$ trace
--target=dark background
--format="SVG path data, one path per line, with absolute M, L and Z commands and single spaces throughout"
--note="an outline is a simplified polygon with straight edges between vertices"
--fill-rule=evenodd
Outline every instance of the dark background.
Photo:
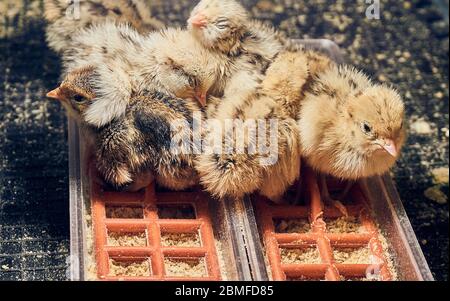
M 444 197 L 434 201 L 424 196 L 426 190 L 448 192 L 448 180 L 435 181 L 432 173 L 448 174 L 448 71 L 448 1 L 415 0 L 405 1 L 389 0 L 381 1 L 381 20 L 368 20 L 365 16 L 366 5 L 364 0 L 321 0 L 244 0 L 255 17 L 271 22 L 294 38 L 330 38 L 341 46 L 350 62 L 380 81 L 391 83 L 405 96 L 410 134 L 403 156 L 394 172 L 399 191 L 416 233 L 436 279 L 448 280 L 448 204 Z M 0 280 L 65 280 L 69 245 L 68 174 L 67 127 L 64 112 L 58 104 L 46 100 L 45 93 L 57 85 L 60 69 L 58 57 L 48 49 L 45 42 L 41 0 L 0 0 Z M 169 25 L 183 25 L 196 0 L 151 0 L 153 13 Z

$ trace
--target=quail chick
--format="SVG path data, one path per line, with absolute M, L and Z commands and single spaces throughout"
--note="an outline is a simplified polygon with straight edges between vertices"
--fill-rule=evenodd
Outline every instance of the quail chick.
M 398 93 L 390 87 L 373 84 L 366 76 L 352 68 L 343 66 L 334 66 L 319 74 L 317 78 L 310 84 L 301 103 L 298 119 L 301 143 L 301 154 L 307 163 L 320 173 L 333 176 L 340 179 L 353 181 L 363 178 L 386 173 L 396 162 L 405 139 L 405 131 L 403 127 L 404 111 L 404 104 Z M 322 180 L 322 189 L 324 197 L 327 201 L 335 204 L 341 211 L 345 211 L 340 202 L 331 200 L 326 184 Z
M 242 94 L 253 87 L 250 83 L 247 87 L 246 83 L 261 79 L 265 71 L 278 53 L 288 45 L 288 41 L 272 27 L 265 25 L 258 21 L 252 21 L 244 7 L 235 0 L 201 0 L 193 10 L 188 21 L 188 31 L 207 49 L 226 56 L 229 60 L 221 78 L 211 90 L 211 95 L 220 97 L 225 94 L 228 86 L 229 94 L 236 93 L 236 86 Z M 228 83 L 232 77 L 239 80 L 234 81 L 235 85 Z
M 222 74 L 223 66 L 227 62 L 218 54 L 212 53 L 205 48 L 185 30 L 171 28 L 143 36 L 129 26 L 106 23 L 91 28 L 74 37 L 74 47 L 64 53 L 64 61 L 65 69 L 70 71 L 86 65 L 94 65 L 99 75 L 96 84 L 99 88 L 96 103 L 86 111 L 86 121 L 92 125 L 101 126 L 122 115 L 131 96 L 145 90 L 156 90 L 175 97 L 191 100 L 196 99 L 203 104 L 210 88 Z
M 132 96 L 128 103 L 125 113 L 121 118 L 117 118 L 101 127 L 93 126 L 86 121 L 86 113 L 96 102 L 97 87 L 93 84 L 97 81 L 98 74 L 94 67 L 86 67 L 70 72 L 62 83 L 60 87 L 48 93 L 48 97 L 60 100 L 70 115 L 75 118 L 81 126 L 85 135 L 92 141 L 97 168 L 106 183 L 118 189 L 132 187 L 134 191 L 148 184 L 142 182 L 140 187 L 133 187 L 134 182 L 150 172 L 154 175 L 159 184 L 170 189 L 182 190 L 197 184 L 198 180 L 189 150 L 177 154 L 171 151 L 172 136 L 181 136 L 180 140 L 188 143 L 185 148 L 191 147 L 192 135 L 191 128 L 194 118 L 202 118 L 199 109 L 195 102 L 190 102 L 157 92 L 151 91 L 144 91 L 139 95 Z M 171 126 L 177 121 L 188 126 L 176 127 Z
M 289 118 L 274 97 L 275 91 L 264 90 L 264 74 L 278 53 L 286 46 L 280 35 L 273 28 L 249 19 L 246 10 L 236 1 L 202 0 L 194 9 L 188 22 L 189 31 L 206 48 L 216 53 L 225 54 L 230 60 L 228 68 L 211 93 L 222 98 L 213 98 L 207 110 L 209 120 L 215 119 L 222 124 L 218 128 L 224 127 L 227 120 L 237 120 L 245 123 L 252 120 L 268 121 L 275 118 L 279 122 L 276 134 L 278 140 L 276 161 L 269 164 L 261 164 L 264 156 L 260 153 L 254 154 L 249 153 L 253 141 L 244 141 L 245 147 L 244 153 L 213 154 L 202 154 L 198 156 L 196 165 L 201 177 L 201 182 L 209 192 L 218 197 L 239 197 L 257 191 L 275 201 L 279 201 L 286 188 L 293 183 L 299 174 L 298 133 L 294 120 Z M 206 133 L 207 140 L 211 143 L 222 138 L 233 137 L 237 128 L 222 132 L 218 132 L 213 128 Z M 244 133 L 252 130 L 244 126 Z M 268 88 L 272 79 L 269 79 Z
M 233 122 L 232 127 L 227 127 L 227 122 L 219 119 L 209 118 L 209 122 L 214 121 L 207 129 L 205 140 L 210 145 L 216 146 L 215 142 L 219 140 L 220 152 L 204 152 L 196 157 L 196 168 L 200 176 L 200 181 L 207 191 L 218 198 L 239 198 L 254 192 L 259 192 L 273 201 L 278 202 L 288 187 L 292 185 L 299 176 L 300 166 L 298 127 L 294 119 L 288 117 L 285 112 L 275 100 L 265 94 L 261 87 L 257 92 L 246 98 L 245 106 L 237 108 L 233 119 L 229 119 Z M 261 139 L 264 139 L 264 146 L 268 148 L 263 153 L 260 148 Z M 257 138 L 251 134 L 258 132 Z M 276 126 L 270 122 L 276 121 Z M 228 151 L 229 146 L 233 149 Z
M 81 30 L 86 29 L 95 24 L 103 23 L 107 21 L 113 22 L 130 24 L 134 28 L 142 33 L 146 33 L 163 28 L 163 23 L 152 17 L 150 9 L 143 0 L 80 0 L 76 1 L 60 0 L 44 0 L 45 17 L 49 24 L 47 28 L 47 39 L 50 47 L 57 52 L 61 52 L 71 47 L 73 36 Z
M 215 125 L 207 130 L 206 140 L 210 143 L 219 142 L 222 135 L 225 139 L 228 135 L 238 143 L 242 142 L 245 147 L 245 152 L 237 152 L 234 144 L 234 152 L 221 154 L 200 154 L 195 162 L 202 183 L 208 192 L 219 198 L 228 197 L 238 198 L 257 191 L 275 202 L 279 202 L 285 192 L 299 176 L 300 169 L 299 142 L 299 134 L 295 119 L 291 117 L 292 113 L 285 106 L 287 102 L 298 110 L 298 100 L 309 73 L 306 53 L 302 56 L 291 52 L 282 52 L 267 71 L 267 75 L 261 83 L 253 82 L 253 88 L 255 92 L 238 96 L 242 97 L 240 105 L 236 106 L 231 102 L 224 102 L 219 98 L 210 98 L 206 112 L 209 120 L 214 120 L 220 123 L 217 128 L 224 128 L 227 120 L 241 121 L 244 125 L 243 132 L 247 133 L 251 131 L 252 121 L 263 121 L 269 123 L 272 119 L 277 121 L 275 136 L 277 143 L 275 147 L 276 158 L 269 163 L 262 163 L 267 155 L 257 152 L 252 154 L 251 147 L 255 141 L 237 138 L 236 132 L 239 130 L 235 127 L 227 131 L 217 131 Z M 285 67 L 287 72 L 292 69 L 293 73 L 281 72 Z M 289 76 L 295 76 L 298 80 L 290 80 Z M 296 68 L 289 67 L 285 64 L 294 64 Z M 266 141 L 270 141 L 271 137 L 266 137 Z M 226 141 L 222 148 L 226 147 Z

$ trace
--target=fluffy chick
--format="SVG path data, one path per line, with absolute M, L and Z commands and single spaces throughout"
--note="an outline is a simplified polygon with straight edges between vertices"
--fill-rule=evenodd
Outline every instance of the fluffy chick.
M 405 140 L 405 131 L 403 127 L 404 111 L 404 104 L 398 93 L 391 88 L 374 84 L 364 75 L 353 68 L 342 66 L 335 66 L 323 72 L 309 85 L 301 104 L 298 120 L 301 140 L 301 154 L 308 164 L 321 173 L 345 180 L 357 180 L 363 178 L 386 173 L 395 163 Z M 326 190 L 324 197 L 329 199 L 329 194 Z
M 188 22 L 188 29 L 204 47 L 216 53 L 225 55 L 231 61 L 224 75 L 212 91 L 222 98 L 214 98 L 207 110 L 209 120 L 216 119 L 224 127 L 227 120 L 239 120 L 245 123 L 250 120 L 262 120 L 267 122 L 271 119 L 278 120 L 277 139 L 279 144 L 277 148 L 278 157 L 275 163 L 262 165 L 263 154 L 249 154 L 251 141 L 244 141 L 246 152 L 219 155 L 203 154 L 198 157 L 196 165 L 201 177 L 201 182 L 209 192 L 218 197 L 239 197 L 257 191 L 275 201 L 279 201 L 285 191 L 299 175 L 298 134 L 294 119 L 290 119 L 273 96 L 278 93 L 270 89 L 272 78 L 263 83 L 265 73 L 280 51 L 286 47 L 286 43 L 274 29 L 259 22 L 249 20 L 247 11 L 238 2 L 231 0 L 220 1 L 216 0 L 202 0 L 194 9 Z M 211 143 L 222 137 L 234 136 L 235 126 L 229 132 L 218 132 L 213 128 L 207 130 L 207 140 Z M 251 131 L 246 126 L 244 132 Z M 267 89 L 263 89 L 266 83 Z
M 197 99 L 201 104 L 210 88 L 222 74 L 225 60 L 218 55 L 207 50 L 185 30 L 171 28 L 145 36 L 141 35 L 130 26 L 107 23 L 92 27 L 88 30 L 82 32 L 74 38 L 74 47 L 64 53 L 64 63 L 66 70 L 73 70 L 85 65 L 94 65 L 99 75 L 96 84 L 99 88 L 96 103 L 86 111 L 86 121 L 93 125 L 102 126 L 123 114 L 131 96 L 146 90 L 156 90 L 175 97 L 187 99 Z
M 220 96 L 224 94 L 227 86 L 230 86 L 229 81 L 237 72 L 241 82 L 240 91 L 245 91 L 247 79 L 250 81 L 261 80 L 262 76 L 278 53 L 287 46 L 287 40 L 271 26 L 267 26 L 260 22 L 251 20 L 246 9 L 236 1 L 232 0 L 201 0 L 193 10 L 188 21 L 188 29 L 197 40 L 207 49 L 226 56 L 230 61 L 225 67 L 227 68 L 210 93 L 215 96 Z M 229 89 L 234 92 L 234 88 Z
M 97 88 L 94 84 L 98 75 L 94 67 L 87 67 L 72 71 L 67 75 L 60 87 L 48 93 L 48 97 L 60 100 L 70 115 L 76 119 L 83 129 L 83 133 L 89 134 L 89 138 L 92 142 L 97 169 L 106 182 L 116 188 L 130 187 L 137 178 L 150 172 L 155 175 L 157 182 L 161 185 L 171 189 L 180 190 L 188 188 L 198 183 L 197 175 L 195 171 L 192 156 L 187 152 L 173 153 L 171 147 L 172 137 L 175 135 L 180 136 L 182 141 L 190 143 L 193 139 L 190 126 L 178 127 L 171 126 L 176 122 L 191 125 L 195 116 L 195 112 L 199 112 L 198 105 L 157 92 L 144 91 L 139 95 L 132 96 L 129 101 L 124 115 L 101 127 L 92 126 L 86 120 L 86 113 L 97 100 L 96 96 Z M 190 144 L 183 146 L 189 148 Z
M 308 85 L 320 74 L 336 65 L 327 56 L 319 52 L 299 48 L 294 51 L 284 51 L 279 54 L 268 69 L 265 76 L 263 88 L 266 94 L 274 99 L 280 104 L 281 108 L 285 110 L 287 115 L 292 118 L 297 119 L 301 105 L 301 101 L 304 97 L 304 91 L 308 89 Z
M 219 198 L 228 197 L 238 198 L 257 191 L 277 203 L 290 185 L 294 184 L 300 173 L 299 138 L 298 128 L 294 118 L 291 118 L 289 110 L 283 106 L 287 103 L 293 104 L 297 103 L 302 89 L 309 74 L 306 53 L 302 56 L 291 52 L 280 53 L 268 70 L 266 78 L 261 82 L 253 82 L 253 88 L 255 92 L 240 96 L 242 100 L 241 105 L 235 106 L 233 102 L 224 102 L 219 98 L 212 98 L 208 105 L 207 114 L 209 120 L 217 120 L 224 129 L 227 120 L 241 121 L 245 124 L 243 132 L 248 133 L 252 129 L 245 122 L 259 120 L 267 122 L 274 120 L 278 121 L 276 132 L 277 143 L 276 148 L 277 158 L 269 164 L 261 164 L 267 154 L 249 152 L 254 141 L 243 139 L 243 143 L 245 147 L 244 153 L 227 153 L 219 155 L 215 154 L 202 154 L 198 156 L 196 164 L 201 180 L 207 191 Z M 207 141 L 212 144 L 216 141 L 221 141 L 219 136 L 236 139 L 236 126 L 228 131 L 218 131 L 214 126 L 207 130 Z M 295 64 L 298 68 L 293 68 L 292 75 L 281 70 L 288 64 Z M 293 75 L 298 80 L 290 80 Z M 225 149 L 226 145 L 224 143 L 221 150 Z M 268 135 L 265 141 L 270 141 Z M 240 143 L 239 138 L 235 143 Z
M 66 0 L 44 0 L 45 17 L 49 24 L 47 28 L 47 39 L 49 44 L 56 52 L 60 52 L 71 47 L 73 36 L 79 31 L 91 27 L 92 25 L 102 23 L 106 21 L 129 24 L 141 33 L 146 33 L 163 28 L 163 23 L 152 17 L 150 9 L 143 0 L 79 0 L 75 2 Z
M 262 88 L 256 93 L 250 95 L 247 99 L 245 106 L 235 109 L 233 122 L 238 122 L 227 129 L 227 122 L 219 119 L 209 118 L 209 122 L 214 121 L 207 130 L 205 140 L 211 145 L 215 146 L 218 140 L 222 153 L 212 153 L 204 152 L 196 157 L 196 167 L 200 176 L 200 181 L 207 191 L 218 198 L 239 198 L 254 192 L 259 192 L 273 201 L 278 202 L 288 187 L 292 185 L 299 176 L 300 166 L 298 127 L 294 119 L 288 117 L 285 112 L 275 100 L 265 94 Z M 260 152 L 259 146 L 264 136 L 269 153 Z M 259 136 L 249 138 L 245 135 L 256 131 Z M 270 124 L 271 120 L 277 121 L 276 127 Z M 260 126 L 259 121 L 265 122 L 266 128 Z M 233 148 L 231 152 L 226 151 L 229 146 Z M 240 144 L 241 152 L 237 151 Z M 275 136 L 271 136 L 270 129 Z M 238 121 L 242 122 L 241 127 Z

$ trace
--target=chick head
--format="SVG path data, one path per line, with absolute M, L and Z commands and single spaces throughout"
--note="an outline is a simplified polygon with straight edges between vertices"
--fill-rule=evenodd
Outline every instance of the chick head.
M 246 25 L 248 21 L 248 14 L 246 10 L 241 4 L 234 0 L 202 0 L 193 10 L 188 21 L 188 29 L 205 47 L 218 50 L 225 53 L 233 53 L 238 47 L 240 39 L 245 33 Z
M 83 119 L 83 115 L 94 102 L 96 96 L 94 90 L 95 88 L 93 84 L 96 76 L 94 68 L 89 66 L 75 70 L 67 74 L 67 75 L 59 87 L 46 94 L 48 98 L 59 100 L 65 108 L 70 116 L 80 121 Z
M 299 122 L 302 134 L 303 154 L 314 168 L 324 173 L 343 179 L 357 180 L 361 178 L 384 174 L 395 164 L 405 140 L 404 117 L 404 104 L 399 94 L 390 87 L 372 84 L 367 77 L 351 68 L 336 68 L 318 78 L 318 82 L 307 97 L 302 105 Z
M 348 99 L 347 116 L 351 119 L 344 119 L 351 130 L 355 132 L 355 142 L 362 146 L 363 151 L 383 159 L 397 158 L 404 142 L 405 132 L 403 127 L 404 123 L 404 105 L 400 96 L 396 91 L 386 86 L 381 86 L 375 85 L 368 88 L 362 93 Z

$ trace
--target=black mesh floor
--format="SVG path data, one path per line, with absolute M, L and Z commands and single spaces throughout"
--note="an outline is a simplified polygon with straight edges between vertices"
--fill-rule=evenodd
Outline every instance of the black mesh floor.
M 448 205 L 436 203 L 424 197 L 424 191 L 432 186 L 432 170 L 441 167 L 448 168 L 448 25 L 442 18 L 439 7 L 430 0 L 417 0 L 405 1 L 381 0 L 382 20 L 366 20 L 364 1 L 329 0 L 325 1 L 283 0 L 244 0 L 255 17 L 274 23 L 294 38 L 328 38 L 337 42 L 346 53 L 349 60 L 379 80 L 393 82 L 406 99 L 409 125 L 414 128 L 420 118 L 429 125 L 429 132 L 420 134 L 412 129 L 404 154 L 395 171 L 395 176 L 401 196 L 434 274 L 438 280 L 448 280 Z M 57 85 L 59 73 L 59 59 L 45 46 L 44 23 L 41 16 L 42 4 L 40 0 L 0 0 L 0 280 L 66 280 L 69 233 L 66 124 L 63 110 L 56 104 L 45 100 L 45 93 Z M 196 1 L 192 0 L 152 0 L 155 14 L 170 25 L 182 25 Z M 448 194 L 448 184 L 440 188 Z

